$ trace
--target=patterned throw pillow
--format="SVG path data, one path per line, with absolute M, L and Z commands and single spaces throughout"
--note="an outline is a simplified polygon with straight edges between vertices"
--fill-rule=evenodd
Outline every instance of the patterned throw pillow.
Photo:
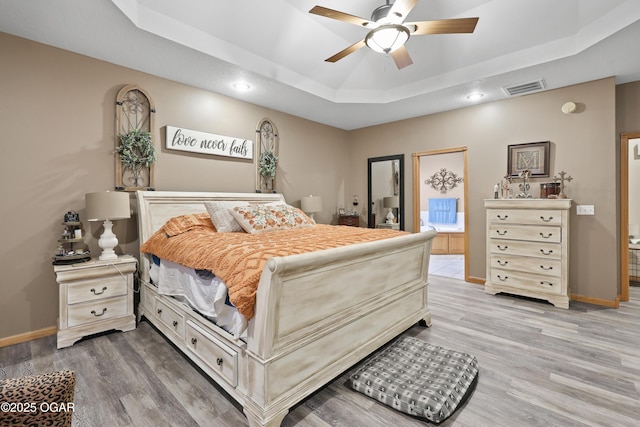
M 377 400 L 386 405 L 403 413 L 424 418 L 436 423 L 440 423 L 453 414 L 457 407 L 464 402 L 474 388 L 477 381 L 478 367 L 476 357 L 470 354 L 432 345 L 413 337 L 402 337 L 367 360 L 350 378 L 352 388 L 357 391 Z
M 273 205 L 267 204 L 265 205 L 255 205 L 251 206 L 235 207 L 229 210 L 229 211 L 246 232 L 254 234 L 286 229 L 310 227 L 314 225 L 313 221 L 304 213 L 301 210 L 289 205 L 283 204 Z
M 240 206 L 248 206 L 248 202 L 244 201 L 212 201 L 204 203 L 205 207 L 209 213 L 212 222 L 218 232 L 242 232 L 244 231 L 242 227 L 230 213 L 230 209 Z

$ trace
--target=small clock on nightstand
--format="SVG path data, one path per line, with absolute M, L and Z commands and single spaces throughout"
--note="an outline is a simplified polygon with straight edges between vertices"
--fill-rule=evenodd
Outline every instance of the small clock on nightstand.
M 59 287 L 59 312 L 57 342 L 58 349 L 73 345 L 79 339 L 89 335 L 114 329 L 124 331 L 129 331 L 135 329 L 136 321 L 133 309 L 134 279 L 134 273 L 137 267 L 137 260 L 131 256 L 121 256 L 114 260 L 100 261 L 96 258 L 80 264 L 60 265 L 55 265 L 54 269 Z

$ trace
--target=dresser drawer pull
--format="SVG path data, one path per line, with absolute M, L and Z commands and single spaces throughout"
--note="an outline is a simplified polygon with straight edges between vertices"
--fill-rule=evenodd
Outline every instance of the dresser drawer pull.
M 192 339 L 191 337 L 191 344 L 195 346 L 197 343 L 197 338 L 193 337 Z
M 218 366 L 222 366 L 223 362 L 223 359 L 222 358 L 218 358 L 216 359 L 216 363 Z
M 549 219 L 546 219 L 542 216 L 540 216 L 540 219 L 545 222 L 549 222 L 554 218 L 551 216 L 547 218 Z
M 508 263 L 508 261 L 505 261 L 497 260 L 497 263 L 501 266 L 506 266 Z
M 553 253 L 553 250 L 549 250 L 545 252 L 545 250 L 544 249 L 540 249 L 540 252 L 544 255 L 549 255 Z
M 504 277 L 500 275 L 497 275 L 498 279 L 502 281 L 506 281 L 508 278 L 508 276 L 504 276 Z
M 496 233 L 501 236 L 503 236 L 507 234 L 508 230 L 500 231 L 502 230 L 496 230 Z
M 552 286 L 554 285 L 550 282 L 546 281 L 540 281 L 541 286 L 542 285 Z
M 543 235 L 545 234 L 541 232 L 539 233 L 541 237 L 547 239 L 551 237 L 552 235 L 553 237 L 553 233 L 548 233 L 547 235 Z
M 160 315 L 161 315 L 162 311 L 162 309 L 157 309 L 157 314 Z
M 501 220 L 506 220 L 508 217 L 508 215 L 503 215 L 497 214 L 497 218 Z
M 104 286 L 101 291 L 102 292 L 96 292 L 95 288 L 91 288 L 90 292 L 91 291 L 94 295 L 100 295 L 104 293 L 107 289 L 107 288 L 108 287 Z
M 504 251 L 508 249 L 508 246 L 497 245 L 497 248 L 502 251 Z
M 173 324 L 174 327 L 177 327 L 178 325 L 178 321 L 176 321 L 174 320 L 172 324 Z
M 99 314 L 97 314 L 95 310 L 92 310 L 91 313 L 92 314 L 96 317 L 100 317 L 100 316 L 104 315 L 107 310 L 107 308 L 103 308 L 101 313 Z
M 553 267 L 552 266 L 548 267 L 546 267 L 542 265 L 540 265 L 540 268 L 544 270 L 549 271 L 553 269 Z

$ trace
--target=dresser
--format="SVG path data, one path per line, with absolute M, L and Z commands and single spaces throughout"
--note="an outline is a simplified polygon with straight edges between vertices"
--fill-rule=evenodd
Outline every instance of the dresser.
M 338 218 L 338 224 L 341 225 L 358 227 L 360 226 L 359 222 L 359 218 L 360 219 L 358 215 L 339 215 Z
M 572 203 L 571 199 L 487 199 L 484 204 L 486 209 L 487 253 L 485 293 L 496 294 L 501 292 L 546 300 L 558 307 L 569 308 L 569 267 L 569 214 Z
M 85 336 L 114 329 L 124 331 L 134 330 L 136 326 L 136 321 L 133 309 L 134 280 L 133 276 L 137 266 L 137 260 L 131 256 L 121 256 L 116 260 L 99 261 L 96 257 L 87 262 L 67 265 L 55 265 L 54 269 L 59 287 L 59 311 L 57 341 L 57 349 L 73 345 L 76 341 Z

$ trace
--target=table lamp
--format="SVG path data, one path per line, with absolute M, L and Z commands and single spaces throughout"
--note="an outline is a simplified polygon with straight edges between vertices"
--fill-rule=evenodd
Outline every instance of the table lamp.
M 310 195 L 302 198 L 301 203 L 301 207 L 304 212 L 310 214 L 311 219 L 315 222 L 314 213 L 322 211 L 322 198 L 319 196 L 314 196 Z
M 389 208 L 388 212 L 386 216 L 386 223 L 389 224 L 395 223 L 394 222 L 395 217 L 393 213 L 393 208 L 399 208 L 399 200 L 398 196 L 389 196 L 383 198 L 383 204 L 384 208 Z
M 118 258 L 113 249 L 119 244 L 116 236 L 112 230 L 112 220 L 123 219 L 130 218 L 130 209 L 129 194 L 125 192 L 107 192 L 97 192 L 85 194 L 86 210 L 87 221 L 103 221 L 104 231 L 99 239 L 98 244 L 103 251 L 98 260 L 112 260 Z

